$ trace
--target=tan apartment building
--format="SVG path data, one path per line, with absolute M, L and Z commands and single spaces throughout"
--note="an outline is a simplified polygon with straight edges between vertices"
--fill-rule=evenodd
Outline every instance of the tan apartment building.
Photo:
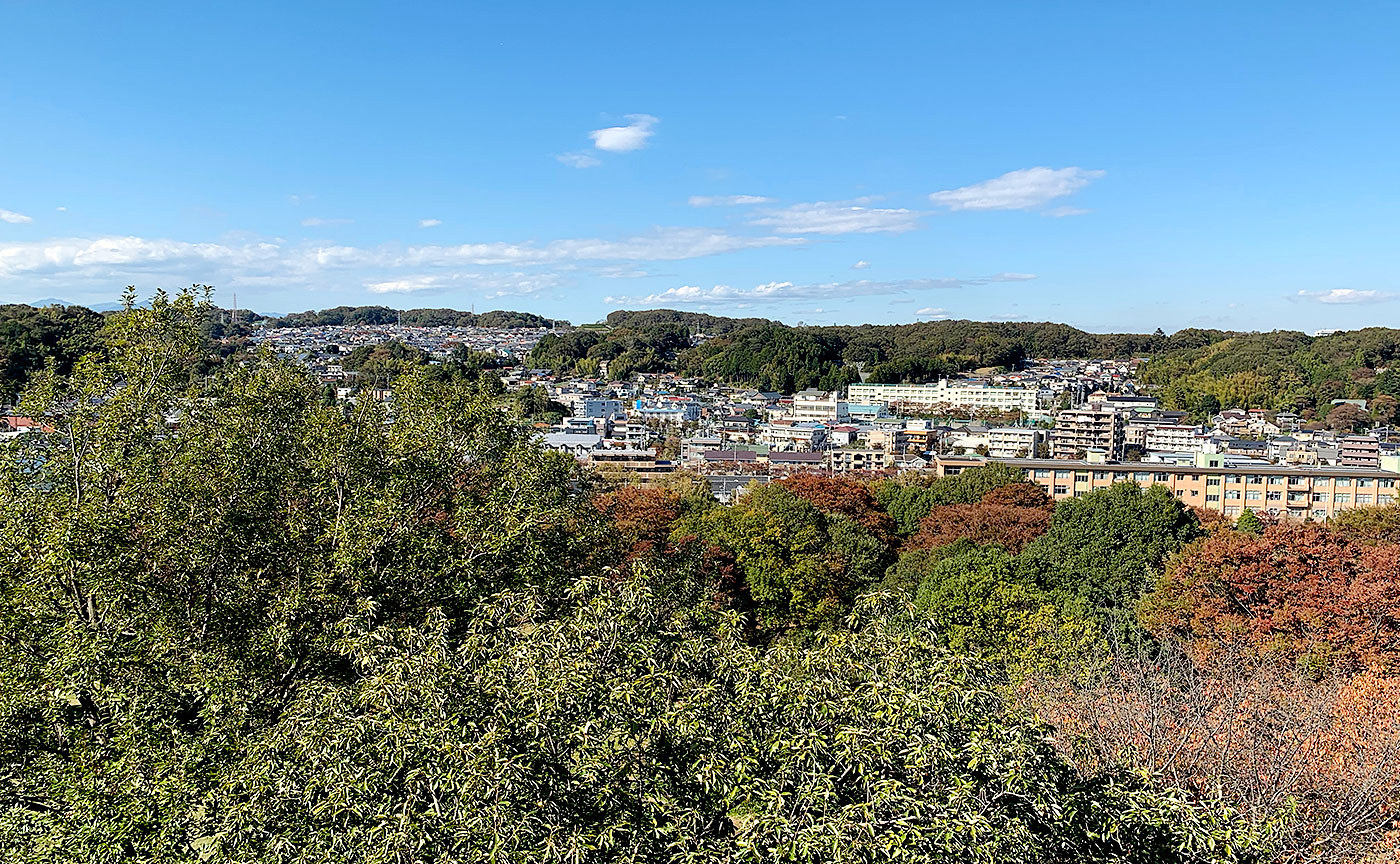
M 1056 459 L 1070 460 L 1083 457 L 1090 450 L 1102 450 L 1112 459 L 1122 458 L 1125 432 L 1125 419 L 1122 413 L 1104 403 L 1096 403 L 1079 408 L 1062 411 L 1056 414 L 1054 427 L 1050 433 L 1051 456 Z
M 1185 504 L 1216 511 L 1234 519 L 1246 509 L 1278 518 L 1322 520 L 1349 508 L 1394 505 L 1400 492 L 1400 472 L 1344 467 L 1298 467 L 1275 465 L 1228 465 L 1220 454 L 1197 454 L 1196 464 L 1090 462 L 1085 460 L 992 459 L 1025 471 L 1027 480 L 1043 487 L 1054 501 L 1077 497 L 1117 482 L 1131 481 L 1144 488 L 1162 484 Z M 936 470 L 942 476 L 987 463 L 985 459 L 940 457 Z

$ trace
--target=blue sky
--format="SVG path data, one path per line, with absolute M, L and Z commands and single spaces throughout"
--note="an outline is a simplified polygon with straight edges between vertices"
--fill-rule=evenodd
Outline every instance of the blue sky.
M 144 291 L 211 282 L 223 303 L 280 313 L 343 303 L 524 309 L 585 323 L 618 308 L 682 308 L 819 323 L 959 318 L 1062 321 L 1095 330 L 1213 326 L 1247 329 L 1400 326 L 1400 51 L 1400 3 L 602 3 L 363 3 L 113 4 L 0 0 L 0 301 L 111 302 L 128 283 Z

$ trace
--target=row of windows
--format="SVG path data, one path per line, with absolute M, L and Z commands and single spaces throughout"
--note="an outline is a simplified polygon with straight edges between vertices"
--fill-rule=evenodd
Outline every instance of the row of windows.
M 1243 482 L 1259 485 L 1263 484 L 1280 486 L 1288 484 L 1322 486 L 1351 487 L 1354 479 L 1356 486 L 1366 488 L 1378 486 L 1382 488 L 1395 488 L 1396 482 L 1393 478 L 1360 478 L 1321 476 L 1248 475 L 1227 474 L 1223 476 L 1226 484 Z M 1171 472 L 1116 472 L 1096 471 L 1092 473 L 1094 481 L 1110 480 L 1118 482 L 1130 479 L 1139 483 L 1171 483 Z M 1075 482 L 1089 482 L 1091 472 L 1060 469 L 1034 469 L 1033 476 L 1038 479 L 1046 479 L 1067 480 L 1073 478 Z M 1221 476 L 1206 476 L 1206 486 L 1221 486 Z M 1192 481 L 1200 480 L 1201 474 L 1178 474 L 1181 479 Z

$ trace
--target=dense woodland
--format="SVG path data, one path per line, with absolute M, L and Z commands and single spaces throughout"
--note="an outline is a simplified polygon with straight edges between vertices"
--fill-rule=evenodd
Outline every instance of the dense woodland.
M 49 427 L 6 444 L 0 467 L 0 860 L 20 862 L 916 861 L 922 862 L 1375 862 L 1395 860 L 1400 769 L 1400 510 L 1352 511 L 1333 525 L 1286 526 L 1203 517 L 1161 490 L 1125 484 L 1055 505 L 1016 472 L 995 465 L 948 478 L 854 479 L 794 476 L 721 506 L 683 475 L 666 489 L 612 488 L 565 456 L 544 451 L 486 376 L 407 366 L 398 377 L 392 418 L 372 400 L 335 404 L 303 369 L 266 355 L 211 367 L 202 309 L 190 293 L 107 317 L 95 352 L 71 367 L 30 374 L 22 407 Z

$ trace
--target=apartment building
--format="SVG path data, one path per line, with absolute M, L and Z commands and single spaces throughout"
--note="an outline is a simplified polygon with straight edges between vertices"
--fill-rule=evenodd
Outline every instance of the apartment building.
M 674 464 L 667 460 L 660 460 L 651 450 L 629 449 L 606 449 L 590 451 L 587 455 L 588 463 L 603 476 L 612 480 L 646 486 L 658 485 L 675 470 Z
M 1037 445 L 1045 441 L 1046 430 L 1029 427 L 999 427 L 988 429 L 986 436 L 988 443 L 988 455 L 995 458 L 1035 458 Z
M 1345 436 L 1337 439 L 1338 451 L 1337 463 L 1342 466 L 1362 468 L 1380 468 L 1380 452 L 1379 439 L 1371 434 L 1366 436 Z
M 872 448 L 840 448 L 826 451 L 826 467 L 833 473 L 880 471 L 893 464 L 894 456 L 882 449 Z
M 1111 461 L 1122 457 L 1125 434 L 1125 423 L 1123 415 L 1105 403 L 1093 403 L 1080 408 L 1063 411 L 1056 414 L 1054 429 L 1050 433 L 1051 456 L 1056 459 L 1080 459 L 1091 450 L 1097 449 L 1105 452 Z
M 846 402 L 841 399 L 839 391 L 829 392 L 810 388 L 794 394 L 791 407 L 790 419 L 796 422 L 808 422 L 825 424 L 829 426 L 848 422 L 850 418 Z
M 968 411 L 991 410 L 1003 412 L 1020 411 L 1028 414 L 1036 411 L 1041 401 L 1041 391 L 1027 388 L 995 386 L 979 383 L 941 381 L 935 384 L 851 384 L 847 396 L 850 402 L 868 405 L 903 406 L 914 408 L 930 408 L 941 405 Z
M 1246 509 L 1277 518 L 1324 520 L 1344 510 L 1359 507 L 1385 506 L 1396 503 L 1400 473 L 1375 469 L 1337 467 L 1289 467 L 1251 462 L 1235 463 L 1220 454 L 1197 454 L 1194 465 L 1019 459 L 995 460 L 1026 471 L 1027 480 L 1042 486 L 1054 501 L 1078 496 L 1128 480 L 1144 488 L 1162 484 L 1185 504 L 1212 510 L 1234 519 Z M 941 476 L 984 464 L 986 460 L 939 458 L 936 472 Z

